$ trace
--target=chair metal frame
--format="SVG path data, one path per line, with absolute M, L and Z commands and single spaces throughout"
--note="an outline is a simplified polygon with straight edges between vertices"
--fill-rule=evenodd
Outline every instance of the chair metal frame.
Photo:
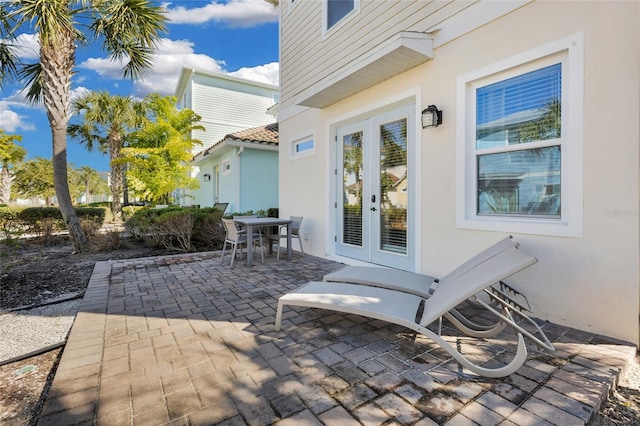
M 220 262 L 222 263 L 226 248 L 227 242 L 233 246 L 230 267 L 233 267 L 238 247 L 238 245 L 242 251 L 242 246 L 243 244 L 247 246 L 247 250 L 251 250 L 248 246 L 249 239 L 247 237 L 246 232 L 243 233 L 237 229 L 235 222 L 231 219 L 222 218 L 222 222 L 226 232 L 225 240 L 220 258 Z M 261 249 L 262 264 L 264 262 L 264 254 L 262 238 L 261 234 L 257 233 L 251 236 L 251 241 L 255 246 L 255 242 L 259 241 Z
M 488 377 L 504 377 L 518 370 L 527 361 L 527 349 L 525 337 L 540 348 L 553 351 L 554 347 L 538 324 L 527 315 L 514 301 L 504 297 L 504 291 L 497 291 L 493 285 L 536 263 L 537 259 L 521 251 L 516 244 L 449 277 L 445 285 L 439 285 L 428 297 L 395 289 L 359 284 L 331 282 L 311 282 L 279 298 L 276 315 L 275 330 L 281 330 L 283 306 L 297 306 L 323 309 L 369 317 L 400 325 L 428 337 L 453 357 L 459 364 L 478 375 Z M 465 356 L 457 346 L 441 336 L 441 328 L 436 332 L 429 330 L 428 326 L 442 320 L 442 317 L 461 303 L 470 298 L 494 315 L 517 335 L 517 350 L 511 361 L 501 366 L 480 365 Z M 476 294 L 487 291 L 494 306 L 479 299 Z M 524 328 L 520 323 L 523 319 L 527 323 Z
M 292 239 L 297 238 L 299 242 L 301 254 L 304 256 L 304 251 L 302 241 L 300 234 L 300 230 L 303 218 L 303 216 L 290 216 L 289 219 L 293 221 L 291 225 L 291 231 Z M 287 237 L 286 233 L 282 235 L 282 230 L 286 229 L 286 225 L 282 225 L 278 227 L 278 233 L 268 236 L 269 240 L 275 241 L 277 249 L 277 259 L 279 262 L 280 248 L 280 240 Z

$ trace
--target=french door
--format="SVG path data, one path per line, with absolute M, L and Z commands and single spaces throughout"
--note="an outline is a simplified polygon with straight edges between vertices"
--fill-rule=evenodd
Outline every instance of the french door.
M 337 222 L 336 254 L 368 262 L 410 270 L 414 268 L 414 237 L 412 233 L 413 216 L 411 207 L 413 200 L 412 175 L 408 161 L 409 148 L 415 139 L 413 134 L 414 106 L 407 106 L 337 128 L 337 198 L 336 202 Z

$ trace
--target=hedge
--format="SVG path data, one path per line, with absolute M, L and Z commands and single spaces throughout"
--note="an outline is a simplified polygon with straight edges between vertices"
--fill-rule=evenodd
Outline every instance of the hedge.
M 41 235 L 45 232 L 57 232 L 66 230 L 66 226 L 62 217 L 61 211 L 56 207 L 0 207 L 0 231 L 2 239 L 6 239 L 25 234 L 32 234 Z M 81 221 L 88 221 L 98 228 L 103 225 L 106 212 L 104 208 L 96 207 L 79 207 L 75 209 L 78 217 Z

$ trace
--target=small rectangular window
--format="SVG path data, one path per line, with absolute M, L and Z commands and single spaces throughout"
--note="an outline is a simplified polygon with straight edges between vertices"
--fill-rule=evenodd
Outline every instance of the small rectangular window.
M 290 152 L 290 157 L 291 159 L 306 157 L 315 154 L 315 139 L 314 135 L 309 135 L 299 138 L 294 138 L 291 143 Z
M 231 172 L 231 161 L 229 160 L 225 160 L 227 161 L 223 161 L 222 166 L 222 174 L 225 175 L 229 175 Z
M 311 140 L 308 140 L 300 142 L 295 145 L 295 151 L 298 153 L 309 150 L 314 148 L 314 142 L 311 138 Z

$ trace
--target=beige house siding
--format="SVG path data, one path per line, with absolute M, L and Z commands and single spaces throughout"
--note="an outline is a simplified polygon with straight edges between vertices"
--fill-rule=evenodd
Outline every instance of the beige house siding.
M 640 28 L 637 24 L 640 8 L 639 2 L 538 2 L 518 3 L 517 9 L 469 32 L 438 42 L 439 34 L 456 34 L 449 24 L 455 21 L 455 15 L 446 21 L 441 14 L 440 32 L 436 33 L 434 59 L 323 109 L 284 109 L 280 123 L 280 139 L 283 146 L 298 135 L 313 132 L 316 136 L 316 152 L 314 156 L 290 161 L 287 149 L 280 150 L 280 215 L 303 215 L 309 238 L 305 243 L 305 252 L 349 262 L 335 253 L 335 151 L 335 124 L 357 119 L 388 104 L 404 99 L 415 104 L 416 114 L 433 102 L 444 111 L 444 124 L 435 129 L 419 129 L 415 143 L 419 175 L 416 183 L 419 239 L 417 270 L 440 276 L 482 248 L 508 234 L 513 234 L 525 250 L 538 258 L 540 262 L 513 279 L 512 283 L 527 293 L 538 317 L 562 324 L 638 343 L 640 300 L 640 130 Z M 456 221 L 458 100 L 457 83 L 461 76 L 575 34 L 581 34 L 584 41 L 584 77 L 582 130 L 582 160 L 583 231 L 581 237 L 562 237 L 519 232 L 516 225 L 510 233 L 458 228 Z M 319 72 L 320 60 L 308 64 L 304 61 L 314 59 L 317 53 L 310 49 L 300 59 L 283 49 L 282 80 L 283 105 L 292 106 L 295 94 L 302 89 L 302 74 L 313 72 L 311 82 L 327 77 L 342 59 L 342 52 Z M 317 28 L 295 38 L 312 38 L 319 50 L 318 55 L 328 60 L 332 54 L 322 45 L 321 20 Z M 433 26 L 430 15 L 421 17 L 425 22 L 411 23 L 413 30 Z M 283 36 L 287 25 L 296 28 L 283 12 Z M 365 17 L 370 3 L 363 1 L 361 14 Z M 307 9 L 294 7 L 291 12 L 301 13 Z M 472 5 L 481 14 L 482 3 Z M 296 43 L 284 38 L 283 46 Z M 408 29 L 396 26 L 391 31 Z
M 352 62 L 399 32 L 425 32 L 451 16 L 465 9 L 476 6 L 472 2 L 458 1 L 452 2 L 362 1 L 359 13 L 355 17 L 323 35 L 322 1 L 304 2 L 289 9 L 283 8 L 281 24 L 281 68 L 282 108 L 286 108 L 295 103 L 296 96 L 313 85 L 329 78 L 334 73 L 349 66 Z

